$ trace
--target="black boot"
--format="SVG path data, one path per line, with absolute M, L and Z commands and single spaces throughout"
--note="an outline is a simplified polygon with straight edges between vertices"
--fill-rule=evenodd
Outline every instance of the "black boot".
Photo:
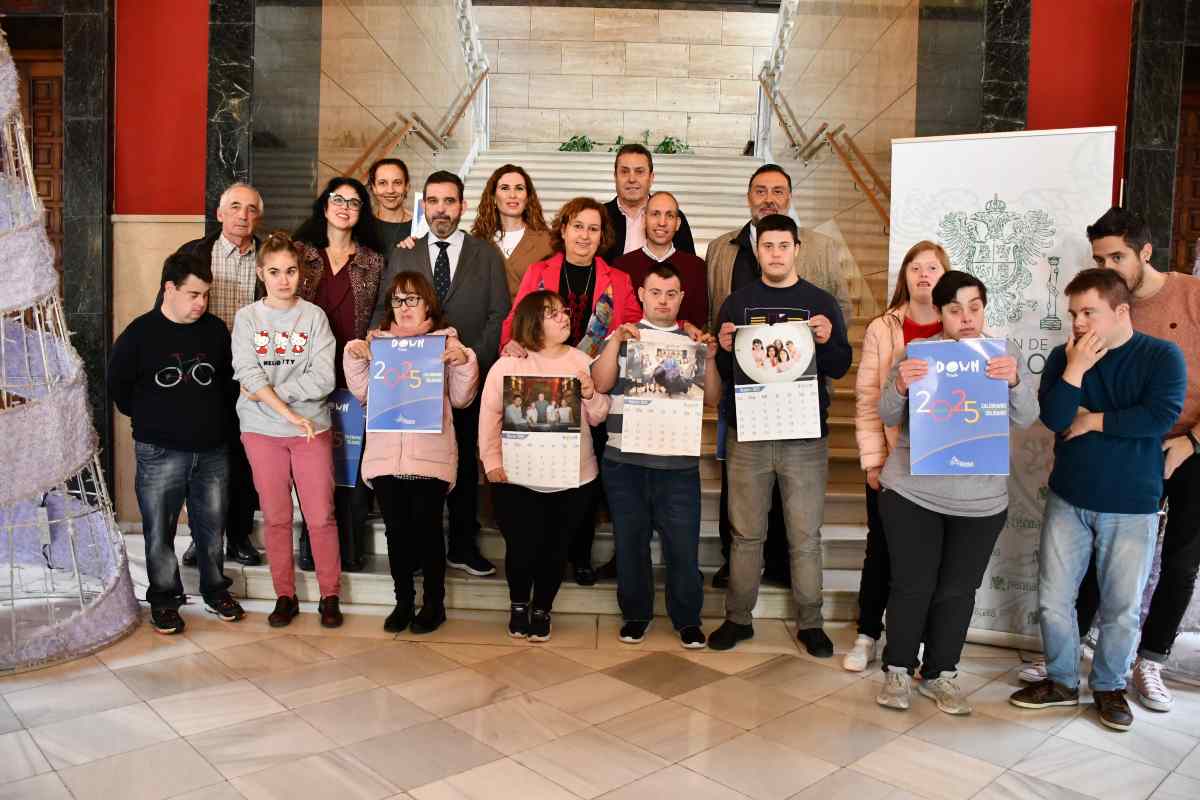
M 309 538 L 307 527 L 303 526 L 299 537 L 297 561 L 297 567 L 303 571 L 313 571 L 315 568 Z
M 226 559 L 236 562 L 245 566 L 257 566 L 263 564 L 261 555 L 248 540 L 244 540 L 236 541 L 232 539 L 228 539 L 226 549 Z

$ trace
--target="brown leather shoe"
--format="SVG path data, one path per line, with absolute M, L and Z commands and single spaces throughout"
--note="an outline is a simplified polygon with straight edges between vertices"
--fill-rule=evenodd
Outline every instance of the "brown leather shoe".
M 320 623 L 322 627 L 331 628 L 340 627 L 343 623 L 344 619 L 339 607 L 339 600 L 338 596 L 329 596 L 320 599 L 318 609 L 320 616 Z
M 270 627 L 286 627 L 298 615 L 299 611 L 298 600 L 296 596 L 289 597 L 285 596 L 280 596 L 277 600 L 275 608 L 268 618 L 268 623 Z
M 1057 683 L 1050 679 L 1045 679 L 1017 691 L 1010 696 L 1010 703 L 1021 708 L 1038 709 L 1061 706 L 1077 706 L 1079 702 L 1079 694 L 1077 688 L 1072 689 Z
M 1126 731 L 1132 726 L 1133 716 L 1125 696 L 1124 690 L 1102 691 L 1093 690 L 1093 698 L 1102 724 L 1115 730 Z

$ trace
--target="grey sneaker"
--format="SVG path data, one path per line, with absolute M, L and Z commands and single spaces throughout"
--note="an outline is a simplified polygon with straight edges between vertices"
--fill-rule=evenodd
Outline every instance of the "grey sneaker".
M 923 680 L 918 687 L 920 694 L 934 700 L 939 710 L 945 713 L 953 715 L 968 715 L 973 710 L 966 700 L 961 689 L 956 682 L 957 672 L 943 672 L 936 679 L 928 680 Z
M 889 666 L 885 674 L 885 680 L 876 698 L 878 704 L 882 706 L 902 710 L 909 710 L 911 703 L 911 677 L 904 668 Z

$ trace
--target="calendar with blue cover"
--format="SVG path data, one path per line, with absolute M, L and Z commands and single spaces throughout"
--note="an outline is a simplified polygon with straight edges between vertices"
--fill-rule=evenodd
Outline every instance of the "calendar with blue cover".
M 333 442 L 334 477 L 336 486 L 353 487 L 357 484 L 359 464 L 364 443 L 364 432 L 365 416 L 363 407 L 350 391 L 343 389 L 335 389 L 329 396 Z
M 444 379 L 444 366 L 442 359 L 445 348 L 445 336 L 414 336 L 410 337 L 379 337 L 370 342 L 372 357 L 368 387 L 367 418 L 366 431 L 377 432 L 440 433 L 442 426 Z
M 1004 339 L 973 339 L 921 342 L 908 344 L 908 356 L 929 362 L 929 374 L 909 388 L 909 432 L 912 475 L 1009 475 L 1009 426 L 1008 405 L 1009 387 L 1005 381 L 987 378 L 986 363 L 991 358 L 1006 355 L 1007 347 Z

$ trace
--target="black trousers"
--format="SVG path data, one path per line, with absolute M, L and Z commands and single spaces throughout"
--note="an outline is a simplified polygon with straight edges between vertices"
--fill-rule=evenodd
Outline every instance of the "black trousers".
M 859 608 L 858 633 L 879 640 L 884 630 L 883 623 L 884 613 L 887 607 L 891 577 L 890 557 L 879 508 L 880 492 L 867 484 L 864 489 L 867 514 L 867 527 L 866 550 L 861 575 L 858 602 Z
M 477 539 L 480 526 L 478 519 L 478 495 L 479 491 L 478 450 L 479 398 L 464 409 L 452 409 L 458 453 L 458 464 L 455 485 L 446 498 L 449 525 L 448 538 L 450 556 L 456 560 L 474 554 L 478 548 Z
M 259 500 L 253 481 L 252 471 L 241 440 L 236 414 L 233 414 L 232 433 L 227 443 L 229 463 L 229 504 L 226 518 L 225 533 L 226 546 L 249 543 L 254 526 L 254 513 L 259 509 Z
M 374 493 L 361 476 L 362 455 L 365 451 L 365 447 L 360 451 L 359 476 L 356 486 L 352 487 L 334 486 L 334 508 L 339 540 L 340 559 L 343 569 L 361 563 L 366 553 L 365 541 L 368 534 L 367 522 Z
M 598 514 L 606 500 L 602 483 L 598 478 L 589 498 L 589 507 L 579 520 L 578 527 L 571 533 L 568 555 L 569 562 L 576 567 L 590 567 L 592 563 L 592 549 L 594 541 Z M 602 461 L 607 441 L 607 433 L 606 422 L 596 426 L 589 426 L 593 448 L 598 464 Z
M 1200 456 L 1193 455 L 1181 464 L 1164 486 L 1169 509 L 1162 543 L 1160 575 L 1142 631 L 1139 653 L 1154 661 L 1165 662 L 1170 654 L 1181 622 L 1193 595 L 1200 561 Z M 1079 629 L 1082 636 L 1092 628 L 1100 602 L 1095 563 L 1093 559 L 1081 585 L 1077 602 Z
M 531 603 L 533 608 L 550 611 L 562 582 L 571 535 L 578 527 L 583 516 L 591 506 L 592 497 L 599 482 L 598 478 L 578 488 L 544 493 L 513 484 L 492 484 L 493 506 L 506 544 L 505 571 L 512 603 Z
M 790 553 L 779 485 L 776 483 L 772 496 L 771 507 L 768 514 L 767 535 L 764 547 L 764 572 L 766 577 L 790 583 Z M 732 528 L 730 522 L 728 508 L 728 488 L 727 461 L 721 460 L 721 486 L 718 527 L 722 555 L 728 565 L 732 540 Z
M 890 556 L 892 580 L 887 607 L 889 634 L 883 657 L 884 666 L 897 666 L 915 673 L 921 640 L 926 644 L 920 673 L 924 679 L 934 679 L 944 672 L 955 671 L 974 609 L 975 595 L 1007 516 L 1007 510 L 989 517 L 967 517 L 948 515 L 926 509 L 887 489 L 880 494 L 879 503 Z
M 389 563 L 394 584 L 397 605 L 411 608 L 414 603 L 414 569 L 419 565 L 423 572 L 423 605 L 431 607 L 444 606 L 446 561 L 442 522 L 442 510 L 448 487 L 447 482 L 432 478 L 402 479 L 390 476 L 381 476 L 373 479 L 378 500 L 385 520 Z

